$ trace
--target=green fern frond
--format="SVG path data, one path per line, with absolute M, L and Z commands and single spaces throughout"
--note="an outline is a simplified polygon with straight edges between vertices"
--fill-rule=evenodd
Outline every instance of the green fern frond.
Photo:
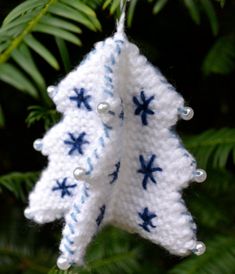
M 77 25 L 79 24 L 94 31 L 100 30 L 101 26 L 93 9 L 80 0 L 27 0 L 19 5 L 7 15 L 0 29 L 0 79 L 12 85 L 18 89 L 24 91 L 37 98 L 40 94 L 45 101 L 49 101 L 45 93 L 45 83 L 43 77 L 35 64 L 31 51 L 36 53 L 55 69 L 59 69 L 59 64 L 56 57 L 35 37 L 34 33 L 39 32 L 43 34 L 52 36 L 74 44 L 80 46 L 81 42 L 78 36 L 81 32 L 81 28 Z M 22 81 L 11 79 L 15 72 Z M 15 63 L 7 63 L 11 58 Z M 26 73 L 19 72 L 19 68 Z
M 235 164 L 235 129 L 229 128 L 223 128 L 225 129 L 215 130 L 211 129 L 199 135 L 185 139 L 186 146 L 195 156 L 197 160 L 199 165 L 203 168 L 207 167 L 209 163 L 215 168 L 223 168 L 226 166 L 229 156 L 232 155 Z
M 3 191 L 4 188 L 11 192 L 16 198 L 25 201 L 29 191 L 31 190 L 37 179 L 39 174 L 38 172 L 28 172 L 24 173 L 16 172 L 12 172 L 12 173 L 5 175 L 0 176 L 0 191 Z
M 205 243 L 207 246 L 207 252 L 202 256 L 197 257 L 195 256 L 186 259 L 182 262 L 176 265 L 173 269 L 168 272 L 168 274 L 228 274 L 235 273 L 235 238 L 231 236 L 218 236 Z
M 48 109 L 47 107 L 39 106 L 33 106 L 29 107 L 29 109 L 30 112 L 27 118 L 26 117 L 26 122 L 28 126 L 32 126 L 33 125 L 37 122 L 41 121 L 45 124 L 44 125 L 45 130 L 47 130 L 59 121 L 61 116 L 60 115 L 56 110 L 57 109 Z
M 212 47 L 207 55 L 204 60 L 202 68 L 205 75 L 213 74 L 220 74 L 225 75 L 230 73 L 234 70 L 235 66 L 235 37 L 233 36 L 225 36 L 219 38 Z

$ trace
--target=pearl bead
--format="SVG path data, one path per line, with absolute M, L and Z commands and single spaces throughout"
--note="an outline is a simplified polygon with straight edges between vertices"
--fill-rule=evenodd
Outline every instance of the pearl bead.
M 207 174 L 205 170 L 201 169 L 197 169 L 195 172 L 194 179 L 197 183 L 201 183 L 205 181 L 207 178 Z
M 55 89 L 56 91 L 55 86 L 50 86 L 47 88 L 47 92 L 50 98 L 54 97 L 55 93 Z
M 31 214 L 29 209 L 27 208 L 26 210 L 25 208 L 24 215 L 27 219 L 31 219 Z
M 67 270 L 69 269 L 71 265 L 67 259 L 65 257 L 61 256 L 60 256 L 57 261 L 57 265 L 59 269 L 63 270 Z
M 104 102 L 103 102 L 99 104 L 98 103 L 97 109 L 98 113 L 102 114 L 106 114 L 109 110 L 110 109 L 110 105 L 108 103 Z
M 182 119 L 187 121 L 192 119 L 194 115 L 194 112 L 192 108 L 190 107 L 185 107 L 181 110 L 180 115 Z
M 78 180 L 84 178 L 86 174 L 86 170 L 83 168 L 79 167 L 75 169 L 73 173 L 74 176 L 76 180 Z
M 194 254 L 198 256 L 199 256 L 205 253 L 206 249 L 206 247 L 204 243 L 202 242 L 197 242 L 195 249 L 193 251 Z
M 41 151 L 42 150 L 43 142 L 42 144 L 42 139 L 39 139 L 35 140 L 33 144 L 33 148 L 37 151 Z

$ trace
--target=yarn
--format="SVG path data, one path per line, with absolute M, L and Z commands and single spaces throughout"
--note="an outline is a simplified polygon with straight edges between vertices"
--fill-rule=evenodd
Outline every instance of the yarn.
M 95 235 L 103 226 L 110 224 L 139 235 L 166 248 L 170 253 L 183 256 L 193 253 L 199 254 L 198 245 L 202 251 L 202 244 L 196 240 L 196 226 L 182 199 L 181 191 L 193 181 L 197 181 L 198 175 L 195 158 L 183 147 L 180 139 L 172 130 L 185 108 L 183 99 L 167 81 L 159 70 L 155 68 L 139 53 L 139 49 L 126 38 L 123 27 L 125 21 L 121 21 L 118 30 L 114 36 L 96 44 L 94 48 L 77 68 L 66 76 L 53 90 L 48 88 L 58 111 L 63 114 L 63 119 L 48 131 L 38 146 L 41 150 L 43 155 L 48 156 L 49 163 L 29 197 L 29 205 L 25 212 L 27 217 L 38 223 L 47 223 L 64 216 L 65 220 L 60 247 L 61 255 L 58 260 L 58 266 L 62 269 L 68 269 L 72 264 L 83 265 L 87 247 Z

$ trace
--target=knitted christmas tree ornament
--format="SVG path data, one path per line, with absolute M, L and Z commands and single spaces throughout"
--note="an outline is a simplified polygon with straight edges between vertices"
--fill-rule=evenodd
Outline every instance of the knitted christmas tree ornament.
M 48 91 L 63 119 L 48 132 L 43 139 L 35 141 L 34 146 L 49 158 L 49 163 L 29 198 L 29 206 L 25 212 L 26 217 L 40 223 L 51 222 L 57 218 L 66 217 L 60 248 L 61 254 L 57 263 L 59 268 L 68 269 L 72 264 L 82 265 L 87 246 L 100 228 L 107 224 L 112 224 L 133 233 L 137 233 L 143 237 L 168 249 L 170 253 L 183 256 L 192 252 L 200 256 L 205 250 L 204 244 L 196 240 L 196 226 L 181 197 L 181 191 L 192 181 L 201 182 L 206 179 L 206 172 L 196 168 L 196 162 L 182 145 L 180 140 L 172 129 L 179 117 L 188 120 L 194 115 L 192 109 L 185 106 L 182 98 L 155 67 L 149 64 L 145 57 L 139 54 L 138 48 L 127 40 L 123 29 L 124 13 L 114 36 L 96 44 L 94 49 L 75 70 L 70 73 L 55 87 L 49 87 Z

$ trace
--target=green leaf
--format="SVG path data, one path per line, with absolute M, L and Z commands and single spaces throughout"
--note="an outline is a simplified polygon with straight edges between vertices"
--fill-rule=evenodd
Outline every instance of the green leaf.
M 218 34 L 219 27 L 218 20 L 214 7 L 210 0 L 200 0 L 202 7 L 206 14 L 209 20 L 213 34 L 216 35 Z
M 21 46 L 13 52 L 12 57 L 15 62 L 23 69 L 24 69 L 26 73 L 28 73 L 41 89 L 45 89 L 45 83 L 43 78 L 41 74 L 37 68 L 34 62 L 30 52 L 28 48 L 25 44 L 21 44 Z
M 34 31 L 45 33 L 58 37 L 59 37 L 70 42 L 75 44 L 76 45 L 81 46 L 81 41 L 78 37 L 73 34 L 69 32 L 55 27 L 40 23 L 40 24 L 35 27 Z
M 79 33 L 79 34 L 83 31 L 79 27 L 65 20 L 61 19 L 60 18 L 48 15 L 49 16 L 44 16 L 41 21 L 44 24 L 67 30 L 71 32 Z
M 11 85 L 20 90 L 25 92 L 31 96 L 35 98 L 38 98 L 38 94 L 37 91 L 30 81 L 25 77 L 23 73 L 14 66 L 10 64 L 4 63 L 6 64 L 0 64 L 0 80 L 1 80 Z
M 130 5 L 128 11 L 128 26 L 130 27 L 132 23 L 134 15 L 134 13 L 137 3 L 138 0 L 132 0 L 130 3 Z
M 57 3 L 57 5 L 51 6 L 49 9 L 49 11 L 53 14 L 66 18 L 70 19 L 82 24 L 88 28 L 94 31 L 96 30 L 96 28 L 92 22 L 81 12 L 77 11 L 74 9 L 70 7 L 60 3 Z
M 200 167 L 206 168 L 209 163 L 215 168 L 223 168 L 226 166 L 228 159 L 230 153 L 234 152 L 235 148 L 235 129 L 229 128 L 224 128 L 219 130 L 214 130 L 212 129 L 204 132 L 196 136 L 185 139 L 186 146 L 195 156 L 198 162 Z M 211 163 L 210 159 L 213 157 L 214 160 Z
M 56 59 L 48 49 L 46 48 L 36 39 L 31 35 L 28 35 L 25 39 L 25 43 L 32 49 L 37 53 L 47 62 L 55 69 L 58 70 L 59 68 L 59 64 Z
M 0 187 L 1 189 L 5 188 L 12 193 L 13 193 L 16 198 L 25 201 L 29 191 L 31 190 L 37 179 L 39 174 L 38 172 L 29 172 L 23 173 L 17 172 L 13 172 L 6 175 L 4 175 L 0 176 Z
M 3 22 L 3 26 L 7 24 L 12 21 L 19 16 L 22 16 L 24 13 L 29 12 L 30 12 L 35 9 L 35 8 L 44 6 L 47 1 L 45 0 L 39 0 L 41 1 L 35 0 L 28 0 L 19 5 L 14 9 L 10 12 L 4 20 Z
M 68 0 L 70 1 L 64 0 L 59 0 L 63 3 L 72 7 L 73 8 L 77 9 L 77 10 L 82 12 L 88 15 L 89 16 L 97 17 L 96 16 L 96 15 L 94 11 L 88 6 L 81 2 L 74 0 Z
M 207 55 L 204 60 L 202 68 L 205 75 L 213 74 L 220 74 L 225 75 L 230 73 L 234 70 L 235 66 L 235 38 L 230 36 L 225 36 L 220 38 L 219 38 L 212 47 Z
M 200 14 L 198 6 L 195 2 L 194 0 L 184 0 L 185 5 L 188 9 L 189 13 L 190 13 L 191 17 L 196 24 L 200 24 Z
M 69 54 L 68 49 L 66 45 L 65 41 L 60 38 L 57 37 L 55 38 L 58 49 L 59 49 L 60 55 L 62 59 L 65 70 L 65 72 L 69 72 L 71 68 L 71 64 Z
M 167 0 L 158 0 L 156 4 L 154 5 L 153 9 L 153 13 L 156 14 L 160 12 L 164 7 L 167 3 L 169 1 Z

